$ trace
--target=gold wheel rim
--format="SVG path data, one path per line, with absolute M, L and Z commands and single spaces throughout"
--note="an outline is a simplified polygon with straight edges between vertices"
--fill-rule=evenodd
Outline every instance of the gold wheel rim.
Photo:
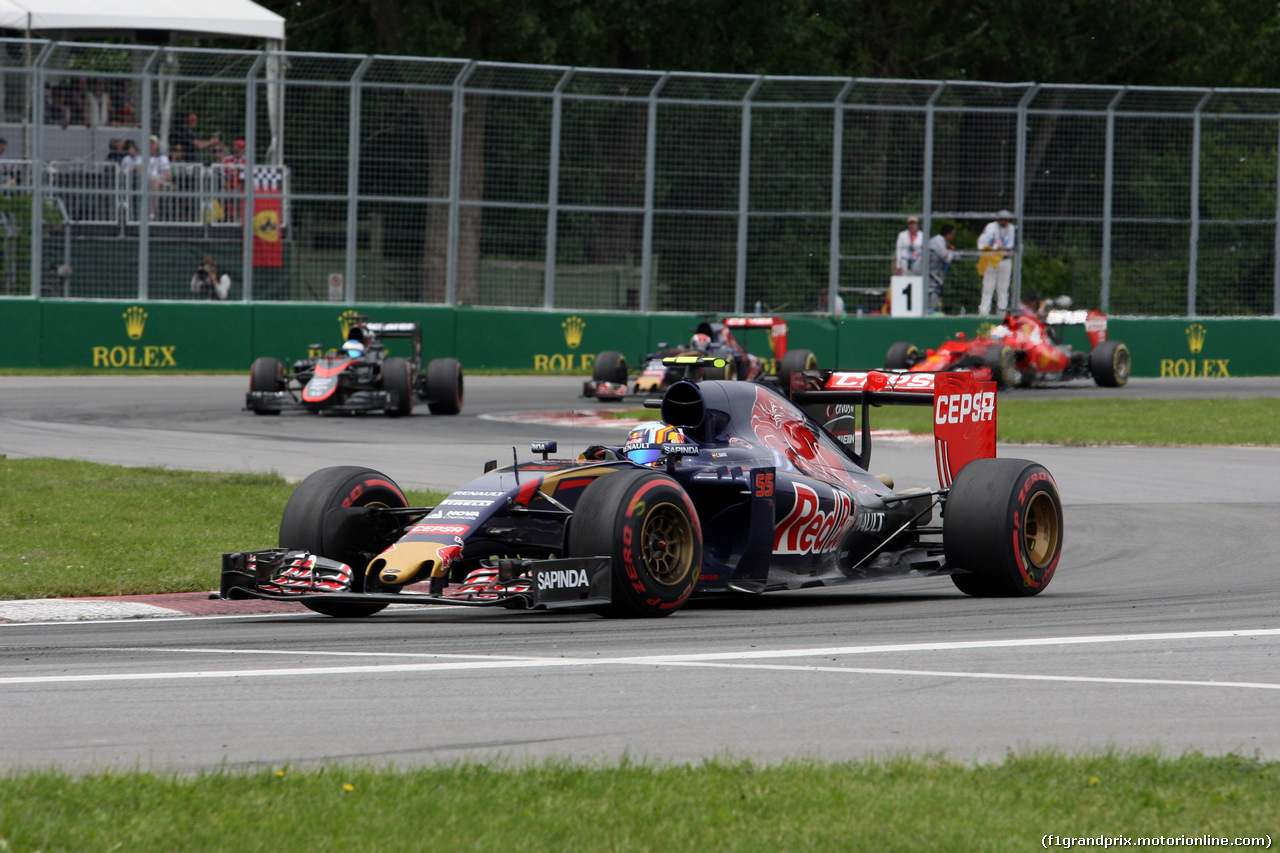
M 641 553 L 646 571 L 655 582 L 664 586 L 675 586 L 685 581 L 692 569 L 694 542 L 693 528 L 687 515 L 675 504 L 663 503 L 652 507 L 646 515 L 641 532 Z
M 1050 565 L 1057 550 L 1060 535 L 1059 522 L 1055 506 L 1051 497 L 1046 492 L 1038 492 L 1031 500 L 1024 515 L 1023 532 L 1024 547 L 1031 563 L 1038 569 L 1045 569 Z

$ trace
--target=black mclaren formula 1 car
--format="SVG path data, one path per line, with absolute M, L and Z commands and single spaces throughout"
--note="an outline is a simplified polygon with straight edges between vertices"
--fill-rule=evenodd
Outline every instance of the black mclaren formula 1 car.
M 977 596 L 1030 596 L 1042 592 L 1055 574 L 1063 542 L 1063 511 L 1054 478 L 1032 460 L 995 458 L 996 389 L 966 373 L 812 372 L 795 375 L 790 399 L 768 384 L 733 381 L 680 381 L 665 391 L 654 431 L 661 445 L 627 444 L 591 447 L 575 459 L 554 459 L 555 442 L 533 444 L 542 457 L 500 468 L 496 464 L 433 508 L 411 507 L 391 477 L 362 467 L 319 469 L 298 486 L 283 511 L 278 548 L 223 554 L 220 596 L 296 601 L 316 612 L 341 617 L 368 616 L 395 602 L 541 609 L 580 608 L 617 616 L 656 617 L 677 611 L 692 594 L 751 594 L 897 576 L 949 575 L 961 592 Z M 870 474 L 869 407 L 888 404 L 925 405 L 933 409 L 939 487 L 895 489 L 889 476 Z
M 259 357 L 251 365 L 250 385 L 245 407 L 259 415 L 279 415 L 284 408 L 349 413 L 383 410 L 387 416 L 404 416 L 412 413 L 415 396 L 426 403 L 432 414 L 458 415 L 463 405 L 463 374 L 458 360 L 451 358 L 433 359 L 422 369 L 421 325 L 415 322 L 375 323 L 357 316 L 350 325 L 343 348 L 324 352 L 320 344 L 314 344 L 308 357 L 297 361 L 287 370 L 277 358 Z M 388 357 L 383 339 L 409 338 L 412 348 L 411 357 Z

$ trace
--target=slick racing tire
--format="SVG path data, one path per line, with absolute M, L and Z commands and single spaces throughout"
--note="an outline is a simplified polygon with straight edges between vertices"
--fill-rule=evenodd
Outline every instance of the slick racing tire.
M 627 381 L 627 363 L 625 357 L 619 351 L 604 351 L 597 354 L 593 368 L 593 379 L 597 382 L 607 382 L 626 385 Z
M 1127 383 L 1130 373 L 1130 355 L 1126 345 L 1118 341 L 1108 340 L 1099 343 L 1092 351 L 1089 358 L 1090 371 L 1097 385 L 1103 387 L 1121 387 Z
M 718 381 L 723 380 L 736 379 L 737 369 L 736 365 L 731 357 L 726 356 L 722 356 L 726 363 L 724 366 L 716 366 L 710 365 L 703 368 L 702 379 L 706 381 Z M 701 353 L 694 352 L 689 354 L 696 355 L 701 355 Z
M 943 510 L 943 540 L 947 567 L 966 571 L 950 575 L 956 587 L 968 595 L 987 597 L 1033 596 L 1043 591 L 1052 579 L 1061 555 L 1063 536 L 1063 509 L 1055 481 L 1043 466 L 1024 459 L 978 459 L 963 467 L 953 482 Z
M 250 390 L 254 392 L 261 392 L 274 393 L 284 389 L 283 365 L 278 359 L 269 357 L 259 357 L 251 364 L 251 373 Z M 252 410 L 258 415 L 280 415 L 280 409 L 266 409 L 256 408 Z
M 459 360 L 452 358 L 438 358 L 428 362 L 425 375 L 426 392 L 428 400 L 428 408 L 431 413 L 437 415 L 456 415 L 461 412 L 464 399 L 463 375 Z
M 989 348 L 982 356 L 983 365 L 991 369 L 992 379 L 1001 388 L 1010 388 L 1017 382 L 1019 374 L 1016 367 L 1016 352 L 1010 347 L 997 344 Z
M 780 361 L 778 369 L 778 381 L 780 389 L 785 396 L 790 397 L 791 389 L 791 374 L 798 371 L 818 369 L 818 362 L 816 356 L 811 350 L 805 349 L 788 350 Z
M 895 370 L 907 370 L 921 361 L 920 351 L 917 346 L 909 342 L 899 341 L 891 345 L 886 354 L 884 365 L 886 369 Z
M 411 363 L 405 358 L 396 357 L 386 359 L 381 369 L 382 383 L 382 390 L 396 395 L 396 402 L 385 409 L 385 414 L 390 417 L 398 417 L 411 415 L 413 407 L 413 375 Z
M 570 556 L 609 556 L 612 560 L 612 603 L 601 611 L 606 616 L 629 618 L 666 616 L 676 611 L 688 599 L 698 579 L 702 560 L 702 535 L 697 513 L 688 495 L 673 478 L 654 470 L 626 470 L 598 477 L 582 494 L 570 524 L 567 549 Z
M 370 516 L 356 517 L 342 511 L 350 507 L 377 506 L 402 508 L 409 504 L 399 486 L 387 476 L 375 470 L 354 466 L 339 466 L 321 469 L 311 474 L 299 484 L 286 504 L 279 530 L 279 547 L 304 550 L 346 563 L 352 570 L 352 592 L 374 592 L 366 586 L 365 569 L 370 559 L 393 541 L 400 528 L 400 522 L 387 521 L 380 524 Z M 363 617 L 372 615 L 386 607 L 385 603 L 332 602 L 316 599 L 301 602 L 309 609 L 321 614 L 338 617 Z

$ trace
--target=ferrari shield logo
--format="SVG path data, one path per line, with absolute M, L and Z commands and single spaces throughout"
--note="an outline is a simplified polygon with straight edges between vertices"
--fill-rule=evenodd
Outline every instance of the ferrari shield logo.
M 277 242 L 279 238 L 279 210 L 273 209 L 266 209 L 256 213 L 254 217 L 254 235 L 257 239 L 267 242 Z

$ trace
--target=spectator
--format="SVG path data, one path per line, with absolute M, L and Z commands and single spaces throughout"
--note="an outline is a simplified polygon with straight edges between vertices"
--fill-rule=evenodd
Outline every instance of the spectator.
M 132 84 L 130 80 L 125 80 L 121 82 L 119 91 L 113 96 L 113 104 L 114 110 L 112 123 L 121 126 L 138 126 L 137 110 L 132 95 Z
M 185 148 L 176 142 L 171 148 L 169 157 L 173 186 L 180 195 L 170 200 L 168 206 L 172 215 L 168 218 L 178 221 L 189 221 L 192 202 L 189 194 L 196 190 L 196 178 L 192 164 L 185 161 Z
M 956 256 L 955 247 L 953 243 L 955 227 L 949 224 L 943 226 L 938 233 L 929 242 L 930 253 L 929 272 L 929 291 L 928 314 L 941 313 L 942 300 L 945 280 L 951 264 Z
M 983 278 L 979 314 L 986 315 L 990 313 L 993 293 L 999 313 L 1004 314 L 1008 307 L 1009 288 L 1013 263 L 1011 255 L 1016 245 L 1016 228 L 1010 221 L 1013 217 L 1011 212 L 1005 209 L 998 212 L 996 221 L 988 223 L 978 239 L 977 247 L 982 253 L 977 267 Z
M 64 130 L 70 124 L 71 118 L 70 108 L 67 101 L 67 89 L 64 84 L 60 83 L 46 90 L 45 119 L 46 124 L 60 125 Z
M 89 91 L 87 77 L 77 77 L 68 87 L 68 104 L 70 112 L 70 123 L 74 125 L 86 125 L 88 120 L 87 114 Z
M 158 136 L 152 135 L 150 139 L 149 160 L 149 171 L 150 187 L 152 194 L 150 205 L 152 219 L 155 218 L 159 199 L 158 194 L 172 188 L 172 172 L 171 163 L 168 157 L 160 151 Z
M 895 275 L 917 275 L 922 272 L 921 261 L 923 246 L 923 236 L 919 226 L 919 218 L 915 216 L 908 216 L 907 221 L 907 229 L 899 233 L 896 244 L 894 270 Z
M 12 163 L 6 158 L 7 144 L 7 140 L 0 137 L 0 186 L 7 187 L 15 186 L 18 182 L 19 174 Z
M 92 128 L 106 126 L 111 122 L 112 108 L 111 96 L 106 89 L 106 80 L 99 78 L 94 81 L 92 90 L 86 94 L 86 124 Z
M 220 139 L 216 134 L 205 140 L 198 139 L 195 128 L 198 123 L 198 115 L 194 112 L 189 112 L 186 117 L 185 123 L 176 127 L 171 131 L 169 142 L 171 148 L 176 145 L 181 145 L 194 162 L 200 162 L 198 154 L 205 149 L 220 144 Z
M 141 165 L 141 157 L 139 153 L 137 143 L 132 139 L 126 139 L 123 144 L 123 156 L 119 159 L 120 166 L 130 169 L 138 169 Z
M 124 142 L 121 138 L 116 137 L 110 139 L 108 143 L 108 153 L 106 157 L 107 162 L 120 165 L 125 157 Z
M 236 197 L 240 196 L 244 191 L 245 139 L 236 139 L 233 144 L 233 149 L 231 154 L 223 158 L 221 167 L 223 184 L 225 190 Z M 239 212 L 240 201 L 233 197 L 228 197 L 224 202 L 224 216 L 231 221 L 239 221 Z
M 227 300 L 231 286 L 231 278 L 226 274 L 219 275 L 216 261 L 211 256 L 205 256 L 201 261 L 200 265 L 191 280 L 191 289 L 198 299 L 219 300 Z

